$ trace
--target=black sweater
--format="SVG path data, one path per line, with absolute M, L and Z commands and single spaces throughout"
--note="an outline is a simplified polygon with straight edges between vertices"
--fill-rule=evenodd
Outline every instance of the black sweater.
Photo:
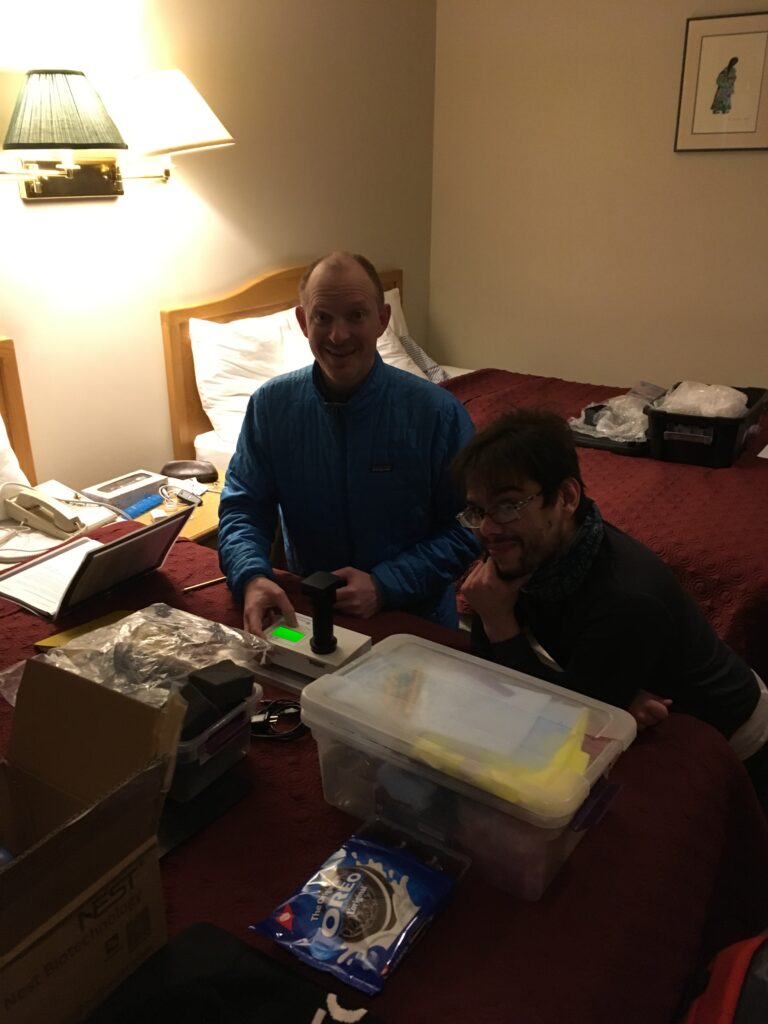
M 498 643 L 490 643 L 477 616 L 472 627 L 473 652 L 493 661 L 617 706 L 627 708 L 639 688 L 673 700 L 674 711 L 688 713 L 713 725 L 727 737 L 750 717 L 757 704 L 759 689 L 752 671 L 714 632 L 700 610 L 669 569 L 651 550 L 606 522 L 602 542 L 587 573 L 575 592 L 562 600 L 549 600 L 522 588 L 516 608 L 517 619 L 564 671 L 548 668 L 537 657 L 524 634 Z

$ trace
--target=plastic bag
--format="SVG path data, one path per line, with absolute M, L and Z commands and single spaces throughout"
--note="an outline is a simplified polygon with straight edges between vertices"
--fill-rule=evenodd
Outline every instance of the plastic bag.
M 747 396 L 743 391 L 723 385 L 709 385 L 693 381 L 683 381 L 656 402 L 654 407 L 668 412 L 711 417 L 740 418 L 746 413 Z
M 568 422 L 572 429 L 578 433 L 594 437 L 603 437 L 622 442 L 640 442 L 645 440 L 648 427 L 648 418 L 644 410 L 647 405 L 664 393 L 664 389 L 656 385 L 641 381 L 625 394 L 615 396 L 600 404 L 586 406 L 578 418 L 571 418 Z
M 335 852 L 307 882 L 265 920 L 251 927 L 287 948 L 300 959 L 369 994 L 379 993 L 386 979 L 423 928 L 442 905 L 454 887 L 454 879 L 417 859 L 408 852 L 354 834 Z
M 53 648 L 36 658 L 156 706 L 164 705 L 171 684 L 183 682 L 190 672 L 228 659 L 248 670 L 265 663 L 271 647 L 264 639 L 171 607 L 163 603 L 156 603 L 112 623 L 75 637 L 64 646 Z M 0 693 L 13 705 L 25 662 L 20 662 L 0 674 Z

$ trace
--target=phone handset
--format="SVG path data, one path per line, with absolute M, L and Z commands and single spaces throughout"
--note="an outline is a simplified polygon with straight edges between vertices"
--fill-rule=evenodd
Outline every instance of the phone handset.
M 58 539 L 68 539 L 76 536 L 85 530 L 85 525 L 79 517 L 66 511 L 51 498 L 40 491 L 22 487 L 14 494 L 5 498 L 5 515 Z

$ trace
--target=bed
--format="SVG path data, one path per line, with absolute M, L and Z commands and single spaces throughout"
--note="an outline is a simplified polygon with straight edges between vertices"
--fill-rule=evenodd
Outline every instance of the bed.
M 591 448 L 579 449 L 586 491 L 597 501 L 605 518 L 645 542 L 672 567 L 685 587 L 696 598 L 715 629 L 763 678 L 768 679 L 768 535 L 765 525 L 768 505 L 768 460 L 756 455 L 768 442 L 768 420 L 765 416 L 733 467 L 714 469 L 628 456 Z M 175 459 L 206 458 L 223 470 L 233 449 L 247 394 L 231 392 L 253 386 L 227 372 L 216 375 L 216 365 L 198 371 L 205 397 L 198 390 L 190 325 L 197 335 L 195 359 L 211 338 L 219 360 L 250 358 L 250 347 L 269 348 L 269 339 L 280 336 L 285 350 L 295 353 L 296 343 L 307 357 L 306 340 L 288 332 L 298 331 L 292 312 L 304 267 L 294 267 L 263 275 L 230 295 L 161 313 Z M 411 348 L 415 369 L 452 392 L 463 404 L 479 429 L 513 405 L 547 407 L 565 416 L 576 416 L 585 406 L 623 392 L 626 388 L 575 382 L 497 369 L 466 371 L 437 366 L 418 346 Z M 393 323 L 380 347 L 384 359 L 405 367 L 408 352 L 396 344 L 409 338 L 401 302 L 403 283 L 401 270 L 390 270 L 381 276 L 393 309 Z M 269 359 L 261 358 L 255 375 L 270 371 Z M 230 333 L 221 340 L 217 325 L 227 325 Z M 202 401 L 216 420 L 214 425 Z
M 383 994 L 364 1001 L 384 1024 L 492 1024 L 513 1019 L 518 1024 L 669 1024 L 695 966 L 721 947 L 758 932 L 768 919 L 768 832 L 746 775 L 726 741 L 709 726 L 685 715 L 677 715 L 637 738 L 610 774 L 621 788 L 602 821 L 582 840 L 541 900 L 527 905 L 492 887 L 470 868 L 445 912 L 426 931 L 387 982 Z M 169 934 L 173 936 L 197 921 L 213 922 L 321 986 L 343 991 L 344 985 L 306 966 L 247 927 L 277 907 L 359 824 L 324 801 L 315 741 L 307 735 L 293 743 L 252 741 L 246 759 L 231 769 L 247 795 L 161 862 Z M 162 570 L 139 578 L 81 605 L 66 625 L 74 626 L 112 611 L 136 610 L 158 601 L 233 627 L 241 624 L 242 612 L 225 586 L 184 593 L 184 587 L 218 575 L 217 552 L 182 539 L 174 545 Z M 33 655 L 35 642 L 62 629 L 0 598 L 0 669 Z M 403 613 L 386 611 L 362 622 L 340 616 L 338 625 L 368 632 L 375 642 L 395 633 L 412 633 L 464 650 L 469 637 Z M 114 922 L 114 941 L 129 941 L 142 919 L 129 914 Z M 310 611 L 297 579 L 280 576 L 290 598 L 302 613 Z M 12 709 L 0 699 L 0 756 L 6 752 Z M 99 540 L 108 541 L 138 527 L 121 521 L 99 528 Z M 164 1013 L 133 1014 L 130 1020 L 180 1020 L 163 1002 Z M 206 808 L 221 790 L 214 785 L 203 794 Z

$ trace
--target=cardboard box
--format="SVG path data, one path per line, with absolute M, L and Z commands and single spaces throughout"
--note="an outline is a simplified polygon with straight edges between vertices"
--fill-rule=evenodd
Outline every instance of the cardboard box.
M 0 764 L 0 842 L 15 858 L 0 869 L 0 1024 L 66 1024 L 80 1020 L 166 939 L 155 835 L 183 717 L 184 702 L 175 696 L 160 710 L 42 662 L 31 661 L 26 665 L 17 700 L 7 760 Z

